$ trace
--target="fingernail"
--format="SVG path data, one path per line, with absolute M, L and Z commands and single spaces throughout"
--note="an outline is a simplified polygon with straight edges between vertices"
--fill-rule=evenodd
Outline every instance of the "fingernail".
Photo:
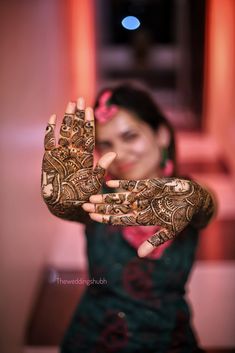
M 71 114 L 74 113 L 75 107 L 76 106 L 75 103 L 70 101 L 67 106 L 66 108 L 66 112 L 67 114 Z
M 79 97 L 77 101 L 77 108 L 81 110 L 83 110 L 85 105 L 85 102 L 83 97 Z
M 95 196 L 93 194 L 92 197 L 91 195 L 89 199 L 90 203 L 94 203 L 95 202 L 95 198 L 94 200 Z
M 93 119 L 93 109 L 91 107 L 87 107 L 86 110 L 86 117 L 88 121 L 94 120 Z
M 51 115 L 51 116 L 49 120 L 49 122 L 51 125 L 55 125 L 56 119 L 56 114 L 55 114 Z
M 93 213 L 89 213 L 90 218 L 93 220 L 97 221 L 97 218 L 95 214 Z
M 90 204 L 88 203 L 84 203 L 82 206 L 82 207 L 85 211 L 89 211 L 90 209 Z

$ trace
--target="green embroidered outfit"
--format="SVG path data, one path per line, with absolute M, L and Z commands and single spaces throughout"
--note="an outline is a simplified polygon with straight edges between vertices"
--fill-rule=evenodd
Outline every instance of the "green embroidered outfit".
M 185 285 L 194 261 L 196 247 L 198 240 L 198 231 L 189 225 L 164 251 L 160 259 L 139 258 L 134 248 L 123 238 L 122 227 L 112 226 L 93 222 L 86 228 L 89 274 L 91 279 L 95 279 L 101 283 L 88 286 L 77 308 L 61 345 L 61 353 L 117 353 L 179 353 L 204 352 L 198 347 L 196 338 L 190 324 L 190 311 L 184 297 L 185 291 Z

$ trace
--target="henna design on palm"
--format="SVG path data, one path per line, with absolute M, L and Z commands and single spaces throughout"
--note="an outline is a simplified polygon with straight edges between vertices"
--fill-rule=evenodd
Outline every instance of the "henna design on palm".
M 55 116 L 52 116 L 47 126 L 44 143 L 45 149 L 42 165 L 42 181 L 41 183 L 42 195 L 50 210 L 59 217 L 71 219 L 76 218 L 76 214 L 79 208 L 84 202 L 88 201 L 90 196 L 98 193 L 102 185 L 105 169 L 98 165 L 93 169 L 94 132 L 94 120 L 89 121 L 85 118 L 85 114 L 84 110 L 78 110 L 72 114 L 65 114 L 60 130 L 60 134 L 58 142 L 58 146 L 56 146 L 55 131 Z
M 153 250 L 153 247 L 160 245 L 173 238 L 179 233 L 193 220 L 197 218 L 201 210 L 204 218 L 202 223 L 206 224 L 213 213 L 214 206 L 210 194 L 194 181 L 176 178 L 162 178 L 164 179 L 132 180 L 109 181 L 107 185 L 125 190 L 125 193 L 117 193 L 91 196 L 90 203 L 84 205 L 83 208 L 90 213 L 91 218 L 96 221 L 116 225 L 132 226 L 141 225 L 149 226 L 152 225 L 157 225 L 161 227 L 159 231 L 146 241 L 152 246 L 148 249 L 148 253 Z

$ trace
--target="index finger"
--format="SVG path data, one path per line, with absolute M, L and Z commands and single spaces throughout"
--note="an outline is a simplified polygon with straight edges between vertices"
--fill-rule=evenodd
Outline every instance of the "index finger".
M 83 97 L 79 97 L 77 100 L 76 104 L 77 106 L 77 110 L 84 110 L 85 108 L 85 101 Z
M 77 100 L 76 105 L 76 110 L 73 121 L 71 139 L 71 143 L 73 147 L 77 148 L 81 151 L 85 150 L 84 149 L 84 141 L 83 137 L 84 133 L 84 129 L 85 109 L 85 101 L 83 97 L 79 97 Z
M 98 204 L 102 203 L 113 204 L 123 204 L 127 205 L 135 201 L 136 199 L 136 195 L 132 193 L 127 192 L 125 193 L 112 193 L 104 194 L 92 195 L 89 200 L 91 203 Z
M 95 145 L 95 132 L 94 115 L 93 110 L 91 107 L 87 107 L 85 110 L 85 115 L 84 134 L 84 151 L 91 153 L 93 153 L 93 152 Z
M 115 188 L 119 188 L 128 191 L 139 192 L 147 188 L 148 186 L 148 180 L 110 180 L 105 183 L 110 187 Z
M 60 128 L 60 135 L 58 143 L 60 146 L 65 147 L 69 145 L 72 132 L 72 127 L 76 105 L 74 102 L 69 102 L 66 108 L 65 114 Z

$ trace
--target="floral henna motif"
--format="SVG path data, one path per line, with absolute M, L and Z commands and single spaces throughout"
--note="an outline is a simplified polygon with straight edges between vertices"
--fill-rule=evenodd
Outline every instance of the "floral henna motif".
M 60 135 L 57 148 L 56 146 L 54 130 L 56 125 L 49 123 L 47 127 L 44 141 L 45 149 L 42 166 L 42 194 L 45 201 L 52 212 L 56 215 L 63 218 L 71 219 L 75 218 L 80 205 L 89 200 L 89 197 L 99 192 L 102 184 L 105 171 L 102 167 L 98 166 L 93 170 L 94 128 L 94 121 L 85 121 L 84 116 L 84 111 L 77 111 L 76 114 L 65 114 L 60 130 Z
M 109 214 L 125 214 L 131 212 L 131 207 L 128 205 L 106 205 L 102 204 L 100 205 L 96 205 L 96 212 L 102 214 L 108 213 Z
M 96 213 L 103 213 L 102 221 L 109 224 L 130 226 L 133 225 L 143 225 L 148 226 L 156 225 L 162 228 L 147 241 L 154 246 L 158 246 L 171 239 L 183 230 L 191 221 L 200 223 L 198 226 L 206 225 L 213 213 L 214 206 L 211 195 L 197 183 L 189 180 L 174 178 L 165 178 L 163 179 L 153 179 L 136 181 L 132 180 L 128 181 L 123 180 L 119 181 L 119 187 L 128 192 L 125 195 L 120 193 L 103 195 L 102 199 L 103 203 L 95 204 Z

